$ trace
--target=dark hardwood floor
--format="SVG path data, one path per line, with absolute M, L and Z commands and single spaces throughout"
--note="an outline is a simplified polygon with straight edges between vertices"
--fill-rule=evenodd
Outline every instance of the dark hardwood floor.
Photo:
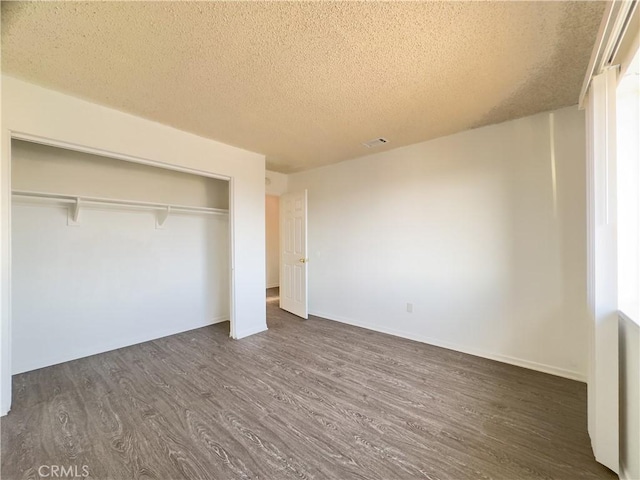
M 272 291 L 268 303 L 268 331 L 239 341 L 230 340 L 226 323 L 15 376 L 13 411 L 1 420 L 2 479 L 40 478 L 38 470 L 52 479 L 51 466 L 74 467 L 73 473 L 97 479 L 406 479 L 608 479 L 616 476 L 593 460 L 586 429 L 586 385 L 580 383 L 317 318 L 304 321 L 279 310 Z

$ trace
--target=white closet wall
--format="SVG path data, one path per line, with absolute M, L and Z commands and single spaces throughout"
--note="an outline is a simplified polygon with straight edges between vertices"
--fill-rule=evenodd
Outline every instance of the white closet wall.
M 14 374 L 153 339 L 229 319 L 228 217 L 224 215 L 171 214 L 161 229 L 156 229 L 156 212 L 108 207 L 81 209 L 79 226 L 67 226 L 67 207 L 58 204 L 16 201 L 12 205 L 12 369 Z M 14 190 L 26 190 L 218 208 L 228 208 L 228 182 L 18 141 L 12 141 L 12 182 Z
M 72 195 L 81 195 L 97 197 L 122 198 L 139 201 L 180 204 L 202 207 L 228 208 L 228 182 L 220 180 L 93 155 L 16 140 L 12 140 L 12 190 L 31 190 L 53 192 Z

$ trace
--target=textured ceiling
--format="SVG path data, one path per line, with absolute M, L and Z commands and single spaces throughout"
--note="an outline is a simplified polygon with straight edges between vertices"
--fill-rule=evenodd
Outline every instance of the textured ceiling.
M 283 172 L 298 171 L 576 103 L 604 6 L 601 2 L 567 2 L 134 2 L 128 3 L 2 2 L 2 71 L 13 76 L 249 150 L 267 154 L 267 168 Z M 362 142 L 381 136 L 390 142 L 374 150 L 361 146 Z

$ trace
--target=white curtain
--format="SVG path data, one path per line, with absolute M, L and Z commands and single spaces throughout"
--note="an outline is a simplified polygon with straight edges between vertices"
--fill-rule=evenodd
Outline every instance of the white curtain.
M 588 240 L 588 294 L 592 325 L 588 390 L 588 427 L 596 460 L 617 473 L 619 469 L 618 358 L 618 317 L 616 180 L 616 97 L 617 69 L 611 66 L 592 78 L 586 103 L 587 121 L 587 142 Z

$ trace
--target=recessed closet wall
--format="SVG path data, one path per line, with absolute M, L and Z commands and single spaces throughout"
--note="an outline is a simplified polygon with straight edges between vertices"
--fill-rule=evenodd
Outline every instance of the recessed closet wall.
M 200 327 L 229 319 L 229 221 L 227 213 L 230 192 L 226 181 L 21 141 L 12 140 L 12 191 L 17 192 L 35 192 L 195 207 L 222 211 L 170 212 L 166 219 L 158 220 L 164 209 L 82 203 L 76 223 L 69 220 L 71 204 L 53 199 L 14 195 L 12 205 L 12 370 L 14 374 Z

